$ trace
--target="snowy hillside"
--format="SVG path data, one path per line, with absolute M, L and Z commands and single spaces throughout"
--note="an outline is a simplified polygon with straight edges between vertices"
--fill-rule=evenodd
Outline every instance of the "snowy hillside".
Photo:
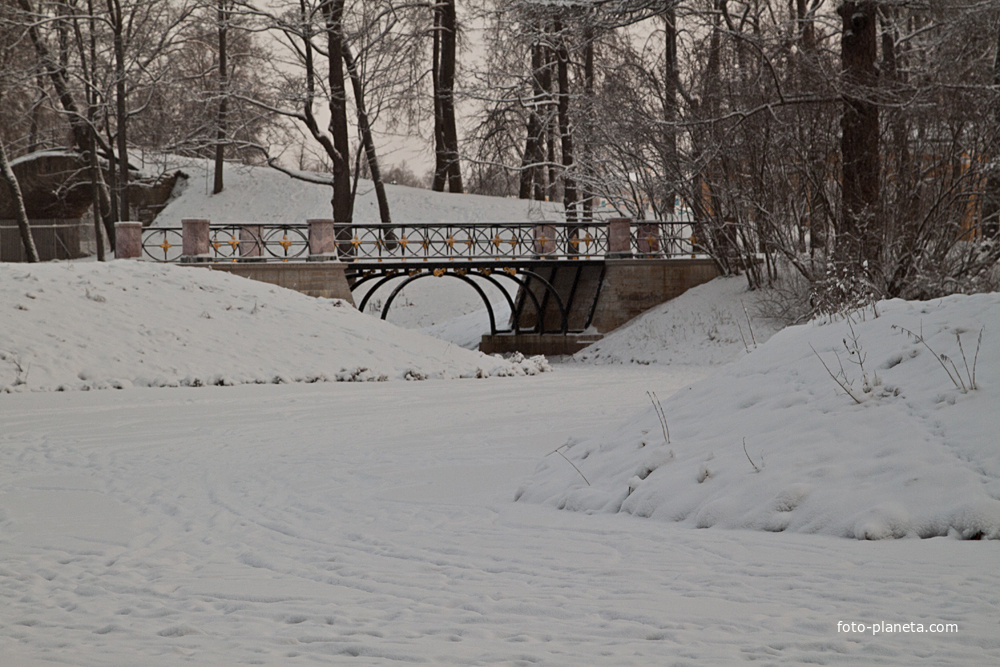
M 273 169 L 228 164 L 225 173 L 225 190 L 213 196 L 209 161 L 170 157 L 162 169 L 183 171 L 189 178 L 178 188 L 179 194 L 157 217 L 156 224 L 162 226 L 179 225 L 184 218 L 200 218 L 220 222 L 286 222 L 301 223 L 311 218 L 328 218 L 331 214 L 331 188 L 294 179 Z M 524 200 L 438 192 L 393 185 L 385 185 L 393 221 L 401 223 L 526 221 L 548 219 L 558 214 L 561 205 Z M 374 190 L 370 181 L 360 181 L 354 212 L 355 223 L 371 223 L 380 221 Z
M 716 365 L 733 361 L 763 343 L 784 326 L 779 321 L 760 316 L 762 298 L 766 297 L 766 291 L 749 292 L 744 277 L 722 277 L 693 288 L 673 300 L 650 309 L 575 355 L 577 361 L 600 364 L 613 363 Z
M 1000 537 L 1000 293 L 951 297 L 928 303 L 893 301 L 878 304 L 879 317 L 855 315 L 853 321 L 817 322 L 785 329 L 758 349 L 709 378 L 662 401 L 662 421 L 651 403 L 639 416 L 604 433 L 572 439 L 546 459 L 517 493 L 517 498 L 573 510 L 628 513 L 702 528 L 719 527 L 814 533 L 870 539 L 954 534 L 965 538 Z
M 548 367 L 542 360 L 511 362 L 473 352 L 369 317 L 338 301 L 314 299 L 292 291 L 204 269 L 130 261 L 102 263 L 0 264 L 0 300 L 5 312 L 0 321 L 0 390 L 41 390 L 348 380 L 411 379 L 535 373 Z

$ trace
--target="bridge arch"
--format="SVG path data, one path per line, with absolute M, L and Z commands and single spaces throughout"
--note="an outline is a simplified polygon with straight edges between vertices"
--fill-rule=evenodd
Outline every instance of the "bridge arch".
M 568 315 L 563 300 L 550 282 L 535 272 L 521 268 L 510 271 L 497 272 L 489 269 L 472 269 L 462 272 L 448 267 L 435 270 L 427 269 L 405 276 L 396 272 L 379 272 L 367 275 L 355 274 L 356 279 L 351 283 L 351 292 L 357 290 L 360 286 L 373 280 L 375 284 L 369 289 L 358 304 L 358 309 L 363 312 L 374 294 L 383 286 L 394 279 L 403 278 L 402 282 L 393 289 L 382 308 L 380 318 L 385 320 L 393 302 L 405 287 L 419 279 L 431 276 L 440 277 L 449 276 L 460 279 L 472 286 L 486 307 L 490 322 L 491 335 L 495 335 L 500 331 L 497 326 L 496 314 L 488 297 L 480 285 L 471 278 L 469 274 L 479 276 L 497 288 L 504 297 L 510 309 L 511 317 L 511 328 L 503 330 L 519 333 L 523 330 L 520 325 L 521 309 L 517 308 L 515 301 L 497 278 L 503 277 L 516 283 L 526 299 L 531 301 L 536 314 L 537 322 L 535 327 L 539 333 L 545 333 L 545 314 L 542 303 L 531 287 L 532 281 L 536 281 L 555 300 L 560 316 L 560 333 L 566 333 L 568 329 Z M 521 278 L 518 273 L 526 277 Z
M 555 299 L 560 316 L 560 325 L 559 332 L 563 334 L 568 333 L 568 313 L 563 300 L 552 283 L 534 271 L 518 268 L 518 272 L 528 276 L 529 280 L 522 280 L 509 273 L 505 275 L 519 283 L 523 289 L 523 293 L 531 298 L 535 307 L 538 321 L 537 326 L 539 334 L 545 334 L 544 319 L 544 310 L 530 286 L 530 280 L 534 279 Z M 513 315 L 515 326 L 515 331 L 519 330 L 520 311 L 516 311 Z
M 482 288 L 466 275 L 448 271 L 438 274 L 429 271 L 425 271 L 420 273 L 408 276 L 398 285 L 394 289 L 390 294 L 383 307 L 380 318 L 386 320 L 390 308 L 392 303 L 403 288 L 419 279 L 434 275 L 438 277 L 449 276 L 460 279 L 473 287 L 485 305 L 489 318 L 491 335 L 496 335 L 497 331 L 495 314 L 491 303 Z

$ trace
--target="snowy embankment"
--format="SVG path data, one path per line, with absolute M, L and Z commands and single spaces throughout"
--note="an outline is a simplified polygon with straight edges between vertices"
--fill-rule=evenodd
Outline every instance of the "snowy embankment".
M 830 534 L 865 539 L 950 535 L 968 538 L 1000 538 L 1000 315 L 1000 293 L 951 297 L 927 303 L 891 301 L 878 304 L 878 318 L 870 311 L 839 322 L 818 321 L 786 329 L 734 364 L 662 402 L 662 422 L 653 404 L 633 419 L 603 434 L 569 441 L 542 461 L 535 473 L 516 493 L 517 499 L 588 512 L 622 512 L 696 526 Z
M 175 197 L 157 216 L 155 226 L 179 225 L 184 218 L 204 218 L 216 223 L 243 222 L 266 222 L 304 223 L 307 219 L 330 217 L 332 192 L 329 186 L 294 179 L 272 168 L 228 164 L 225 173 L 225 188 L 220 194 L 212 194 L 211 161 L 167 156 L 160 167 L 164 170 L 180 170 L 189 176 L 177 189 Z M 402 223 L 475 222 L 502 222 L 561 219 L 561 204 L 476 195 L 434 192 L 430 190 L 387 184 L 385 188 L 394 222 Z M 377 223 L 380 219 L 374 188 L 370 181 L 361 179 L 354 207 L 354 223 Z M 313 177 L 324 177 L 323 174 L 309 173 Z M 156 171 L 151 165 L 147 170 Z
M 547 369 L 544 359 L 506 360 L 473 352 L 363 315 L 344 302 L 309 298 L 296 292 L 200 268 L 118 261 L 107 263 L 74 262 L 37 265 L 0 264 L 0 300 L 5 314 L 0 319 L 0 391 L 98 389 L 137 386 L 192 386 L 222 384 L 469 377 L 534 373 Z
M 766 290 L 748 291 L 746 279 L 739 277 L 722 277 L 690 289 L 679 297 L 650 309 L 575 355 L 577 361 L 600 364 L 623 363 L 713 366 L 733 361 L 764 342 L 782 328 L 782 323 L 760 315 L 762 300 L 768 297 Z

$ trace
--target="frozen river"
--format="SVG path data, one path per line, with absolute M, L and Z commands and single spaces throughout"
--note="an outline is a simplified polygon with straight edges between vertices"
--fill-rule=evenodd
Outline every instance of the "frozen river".
M 1000 663 L 1000 544 L 941 539 L 864 542 L 820 536 L 696 529 L 621 515 L 589 515 L 512 502 L 516 487 L 542 459 L 569 438 L 587 436 L 648 406 L 647 389 L 663 397 L 708 373 L 703 368 L 559 366 L 542 376 L 478 380 L 261 386 L 0 395 L 0 666 L 63 665 L 181 665 L 442 664 L 651 665 L 800 664 L 983 665 Z M 840 622 L 869 625 L 863 632 L 844 632 Z

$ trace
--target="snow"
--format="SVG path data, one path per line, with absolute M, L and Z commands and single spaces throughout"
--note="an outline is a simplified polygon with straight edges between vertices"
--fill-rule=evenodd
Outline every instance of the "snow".
M 858 542 L 823 535 L 701 529 L 622 515 L 559 512 L 542 505 L 511 502 L 514 488 L 569 432 L 584 436 L 639 408 L 651 388 L 664 397 L 704 375 L 662 366 L 593 366 L 572 364 L 541 375 L 490 380 L 219 387 L 0 395 L 0 664 L 101 666 L 110 664 L 195 665 L 385 664 L 726 665 L 752 660 L 765 664 L 986 665 L 999 660 L 997 563 L 1000 543 L 951 540 Z M 839 632 L 837 622 L 957 623 L 951 634 Z
M 0 264 L 0 299 L 5 311 L 0 323 L 0 391 L 38 391 L 165 386 L 465 377 L 537 373 L 549 368 L 543 359 L 505 360 L 480 354 L 370 317 L 339 301 L 314 299 L 295 292 L 206 269 L 121 260 L 105 263 Z
M 825 534 L 862 539 L 953 535 L 966 538 L 1000 539 L 1000 414 L 1000 349 L 996 336 L 1000 328 L 1000 293 L 951 297 L 927 303 L 890 301 L 847 318 L 788 327 L 723 371 L 661 402 L 663 426 L 653 399 L 642 414 L 601 433 L 566 441 L 558 456 L 548 457 L 517 495 L 522 500 L 590 512 L 622 512 L 701 528 L 718 527 Z M 950 357 L 947 372 L 937 355 Z
M 740 279 L 713 281 L 647 314 L 566 363 L 496 359 L 389 324 L 340 304 L 197 268 L 119 261 L 0 266 L 0 462 L 0 667 L 139 665 L 296 665 L 424 663 L 438 665 L 725 665 L 732 664 L 983 665 L 1000 663 L 999 539 L 1000 534 L 999 294 L 953 297 L 925 303 L 885 302 L 849 321 L 818 321 L 780 331 L 762 316 Z M 471 341 L 476 338 L 478 298 L 461 282 L 426 279 L 394 304 L 389 320 Z M 291 196 L 285 208 L 297 218 L 320 216 L 290 180 L 282 191 L 229 172 L 230 195 L 188 206 L 200 183 L 194 177 L 170 215 L 237 220 L 270 210 L 258 197 Z M 429 220 L 511 205 L 409 191 L 396 194 Z M 955 360 L 951 373 L 977 389 L 957 388 L 928 347 Z M 846 378 L 858 404 L 826 373 L 823 363 Z M 337 383 L 332 380 L 384 376 L 388 382 Z M 494 372 L 508 377 L 448 379 Z M 398 381 L 422 375 L 443 379 L 423 382 Z M 900 328 L 925 336 L 927 347 Z
M 212 162 L 205 160 L 184 160 L 170 155 L 162 165 L 163 170 L 182 170 L 189 177 L 178 194 L 157 217 L 156 226 L 178 226 L 185 218 L 208 219 L 214 223 L 243 222 L 270 222 L 303 223 L 309 218 L 330 218 L 332 191 L 329 187 L 297 180 L 270 168 L 228 165 L 224 175 L 226 186 L 223 192 L 213 196 L 211 176 Z M 561 205 L 525 200 L 437 192 L 394 185 L 385 185 L 394 223 L 469 222 L 519 222 L 560 218 Z M 372 182 L 361 180 L 354 210 L 354 222 L 373 223 L 381 221 Z
M 675 299 L 650 309 L 575 355 L 576 360 L 589 363 L 655 363 L 709 366 L 730 362 L 763 343 L 784 326 L 780 322 L 762 315 L 762 308 L 768 296 L 767 290 L 748 291 L 746 279 L 740 277 L 720 277 L 710 282 L 694 287 Z

